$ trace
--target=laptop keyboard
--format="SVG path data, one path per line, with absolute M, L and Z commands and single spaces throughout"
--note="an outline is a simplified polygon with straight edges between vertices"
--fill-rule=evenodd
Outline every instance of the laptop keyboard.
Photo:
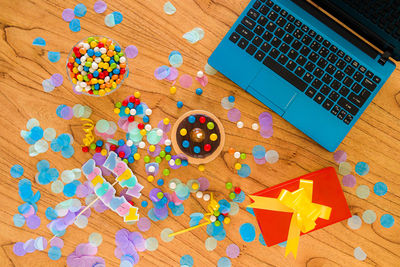
M 400 0 L 375 0 L 371 1 L 361 0 L 342 0 L 350 6 L 357 10 L 361 14 L 365 17 L 369 19 L 375 24 L 383 30 L 397 39 L 400 40 L 400 19 L 399 21 L 400 13 Z
M 258 0 L 253 3 L 252 7 L 228 39 L 232 42 L 279 75 L 298 89 L 328 112 L 346 124 L 350 123 L 380 82 L 382 80 L 337 47 L 321 36 L 309 26 L 304 24 L 270 0 Z

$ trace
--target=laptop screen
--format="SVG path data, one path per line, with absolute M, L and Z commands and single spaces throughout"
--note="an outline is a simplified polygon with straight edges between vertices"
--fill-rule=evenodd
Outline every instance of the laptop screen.
M 330 13 L 342 22 L 369 41 L 381 50 L 390 52 L 395 60 L 400 60 L 400 0 L 311 0 L 315 3 Z

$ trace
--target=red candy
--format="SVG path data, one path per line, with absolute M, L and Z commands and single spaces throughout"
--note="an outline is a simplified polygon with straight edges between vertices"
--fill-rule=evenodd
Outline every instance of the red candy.
M 134 120 L 134 116 L 129 116 L 128 119 L 129 122 L 133 122 Z
M 130 96 L 132 97 L 129 97 L 129 102 L 134 103 L 135 103 L 136 98 L 134 96 Z
M 241 189 L 239 187 L 235 187 L 234 191 L 236 194 L 240 194 L 241 193 Z
M 110 148 L 111 151 L 115 151 L 117 148 L 117 146 L 115 145 L 111 145 Z
M 95 152 L 100 153 L 102 149 L 102 147 L 96 147 L 95 150 Z
M 83 148 L 82 146 L 82 151 L 85 152 L 89 152 L 89 147 L 85 146 Z
M 204 150 L 208 152 L 209 151 L 211 150 L 211 145 L 209 144 L 205 144 L 204 146 Z
M 120 158 L 124 158 L 125 157 L 125 153 L 122 151 L 121 150 L 118 154 Z
M 139 105 L 140 103 L 140 99 L 135 99 L 135 105 Z
M 199 119 L 200 123 L 205 123 L 206 119 L 204 116 L 201 116 Z
M 123 100 L 122 104 L 123 106 L 127 106 L 128 105 L 128 101 L 127 100 Z
M 143 123 L 139 123 L 138 126 L 138 127 L 141 131 L 144 127 L 144 124 Z

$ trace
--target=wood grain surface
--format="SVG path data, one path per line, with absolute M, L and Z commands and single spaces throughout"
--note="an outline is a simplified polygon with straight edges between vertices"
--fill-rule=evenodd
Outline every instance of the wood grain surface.
M 212 182 L 210 188 L 219 200 L 229 195 L 224 183 L 231 181 L 249 194 L 262 189 L 328 166 L 338 167 L 333 158 L 333 153 L 329 153 L 273 112 L 274 137 L 265 140 L 251 126 L 262 112 L 269 109 L 220 74 L 211 76 L 202 96 L 195 95 L 196 82 L 189 90 L 178 87 L 177 95 L 170 95 L 168 82 L 155 80 L 153 73 L 156 67 L 168 64 L 168 55 L 173 50 L 180 50 L 185 62 L 179 69 L 180 73 L 194 75 L 203 68 L 209 56 L 249 1 L 235 0 L 172 0 L 178 11 L 169 17 L 163 11 L 164 0 L 121 0 L 107 1 L 108 8 L 105 14 L 96 14 L 93 10 L 94 0 L 83 1 L 88 8 L 86 16 L 81 19 L 82 31 L 72 33 L 60 16 L 65 8 L 72 8 L 81 1 L 43 0 L 22 0 L 14 1 L 0 0 L 0 62 L 0 237 L 0 266 L 66 266 L 66 258 L 79 243 L 88 242 L 89 233 L 100 232 L 104 240 L 97 253 L 105 259 L 107 266 L 119 266 L 119 260 L 114 256 L 115 234 L 121 227 L 137 232 L 137 226 L 124 224 L 122 218 L 110 210 L 100 214 L 93 211 L 86 228 L 69 227 L 63 239 L 65 243 L 61 259 L 55 262 L 49 259 L 46 252 L 35 252 L 18 258 L 12 251 L 14 243 L 39 236 L 51 237 L 44 213 L 46 208 L 67 199 L 62 194 L 53 194 L 49 185 L 43 186 L 34 182 L 37 161 L 48 159 L 51 165 L 61 171 L 79 167 L 92 156 L 80 151 L 82 135 L 80 120 L 76 119 L 67 121 L 57 117 L 55 111 L 59 104 L 73 105 L 79 103 L 93 107 L 92 119 L 118 120 L 117 115 L 113 113 L 113 104 L 139 89 L 143 99 L 154 111 L 150 121 L 154 124 L 167 116 L 173 122 L 182 114 L 192 109 L 206 109 L 220 117 L 227 134 L 224 150 L 218 158 L 205 166 L 205 172 L 200 172 L 195 165 L 172 171 L 170 178 L 177 177 L 184 181 L 204 176 Z M 354 166 L 359 161 L 366 161 L 370 167 L 369 175 L 357 177 L 357 186 L 365 183 L 372 191 L 366 200 L 358 199 L 354 188 L 343 188 L 352 213 L 361 216 L 366 209 L 373 209 L 379 218 L 372 225 L 364 224 L 357 230 L 351 230 L 344 221 L 301 237 L 297 260 L 284 256 L 284 249 L 278 246 L 267 248 L 257 241 L 246 243 L 240 238 L 239 227 L 244 222 L 256 223 L 255 218 L 244 210 L 249 200 L 240 205 L 241 209 L 226 228 L 228 237 L 219 243 L 214 251 L 208 252 L 204 245 L 207 235 L 204 228 L 177 237 L 169 244 L 160 240 L 160 231 L 166 227 L 178 230 L 188 226 L 190 213 L 205 211 L 205 202 L 192 197 L 184 203 L 186 212 L 179 217 L 170 216 L 164 221 L 153 223 L 149 231 L 144 233 L 145 237 L 156 237 L 160 244 L 156 251 L 139 253 L 140 259 L 138 266 L 179 266 L 180 257 L 187 253 L 194 257 L 194 266 L 216 266 L 219 258 L 226 255 L 226 247 L 233 242 L 241 248 L 240 257 L 231 260 L 234 266 L 399 266 L 400 240 L 400 165 L 400 70 L 397 69 L 340 146 L 348 155 L 348 161 Z M 85 37 L 99 34 L 112 37 L 124 47 L 133 43 L 140 50 L 137 58 L 129 60 L 131 74 L 119 90 L 108 96 L 100 98 L 75 95 L 66 77 L 65 62 L 68 52 L 77 41 Z M 26 128 L 26 122 L 33 117 L 38 119 L 44 128 L 54 127 L 58 134 L 66 132 L 74 136 L 76 154 L 70 159 L 63 159 L 59 153 L 50 151 L 33 158 L 28 156 L 28 146 L 20 136 L 20 131 Z M 25 170 L 24 177 L 33 181 L 33 191 L 40 190 L 42 197 L 38 203 L 42 225 L 36 230 L 14 227 L 12 219 L 22 201 L 18 195 L 17 179 L 10 177 L 9 170 L 13 164 L 21 164 Z M 257 143 L 279 152 L 280 160 L 275 164 L 256 165 L 252 159 L 251 150 Z M 239 129 L 227 119 L 227 111 L 221 107 L 220 100 L 229 94 L 236 97 L 235 107 L 241 110 L 245 128 Z M 240 178 L 234 171 L 235 159 L 227 152 L 230 147 L 248 154 L 246 162 L 253 169 L 249 178 Z M 155 185 L 146 180 L 143 159 L 131 165 L 140 182 L 145 186 L 143 197 L 135 203 L 140 206 L 140 200 L 148 200 L 148 193 Z M 64 74 L 64 84 L 50 93 L 44 93 L 41 83 L 55 73 Z M 205 38 L 196 44 L 190 44 L 182 38 L 183 34 L 195 27 L 202 27 L 205 31 Z M 113 28 L 105 27 L 104 16 L 113 11 L 121 11 L 124 16 L 123 23 Z M 373 185 L 379 181 L 386 182 L 390 191 L 380 198 L 372 192 Z M 385 213 L 393 214 L 396 224 L 390 229 L 383 228 L 378 220 Z M 367 260 L 360 262 L 354 258 L 353 251 L 358 245 L 368 254 Z M 61 51 L 61 61 L 52 64 L 47 58 L 47 51 Z M 48 42 L 45 47 L 32 46 L 32 40 L 40 35 Z M 151 205 L 140 209 L 140 214 L 145 216 Z M 183 99 L 184 107 L 178 110 L 175 103 Z M 117 139 L 124 134 L 118 131 Z

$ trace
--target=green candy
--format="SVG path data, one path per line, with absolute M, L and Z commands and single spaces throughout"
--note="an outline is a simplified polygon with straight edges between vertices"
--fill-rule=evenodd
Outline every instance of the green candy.
M 166 152 L 165 151 L 161 151 L 159 155 L 161 158 L 162 156 L 162 158 L 166 156 Z
M 168 161 L 170 161 L 172 157 L 171 156 L 170 154 L 169 154 L 165 156 L 165 159 Z

